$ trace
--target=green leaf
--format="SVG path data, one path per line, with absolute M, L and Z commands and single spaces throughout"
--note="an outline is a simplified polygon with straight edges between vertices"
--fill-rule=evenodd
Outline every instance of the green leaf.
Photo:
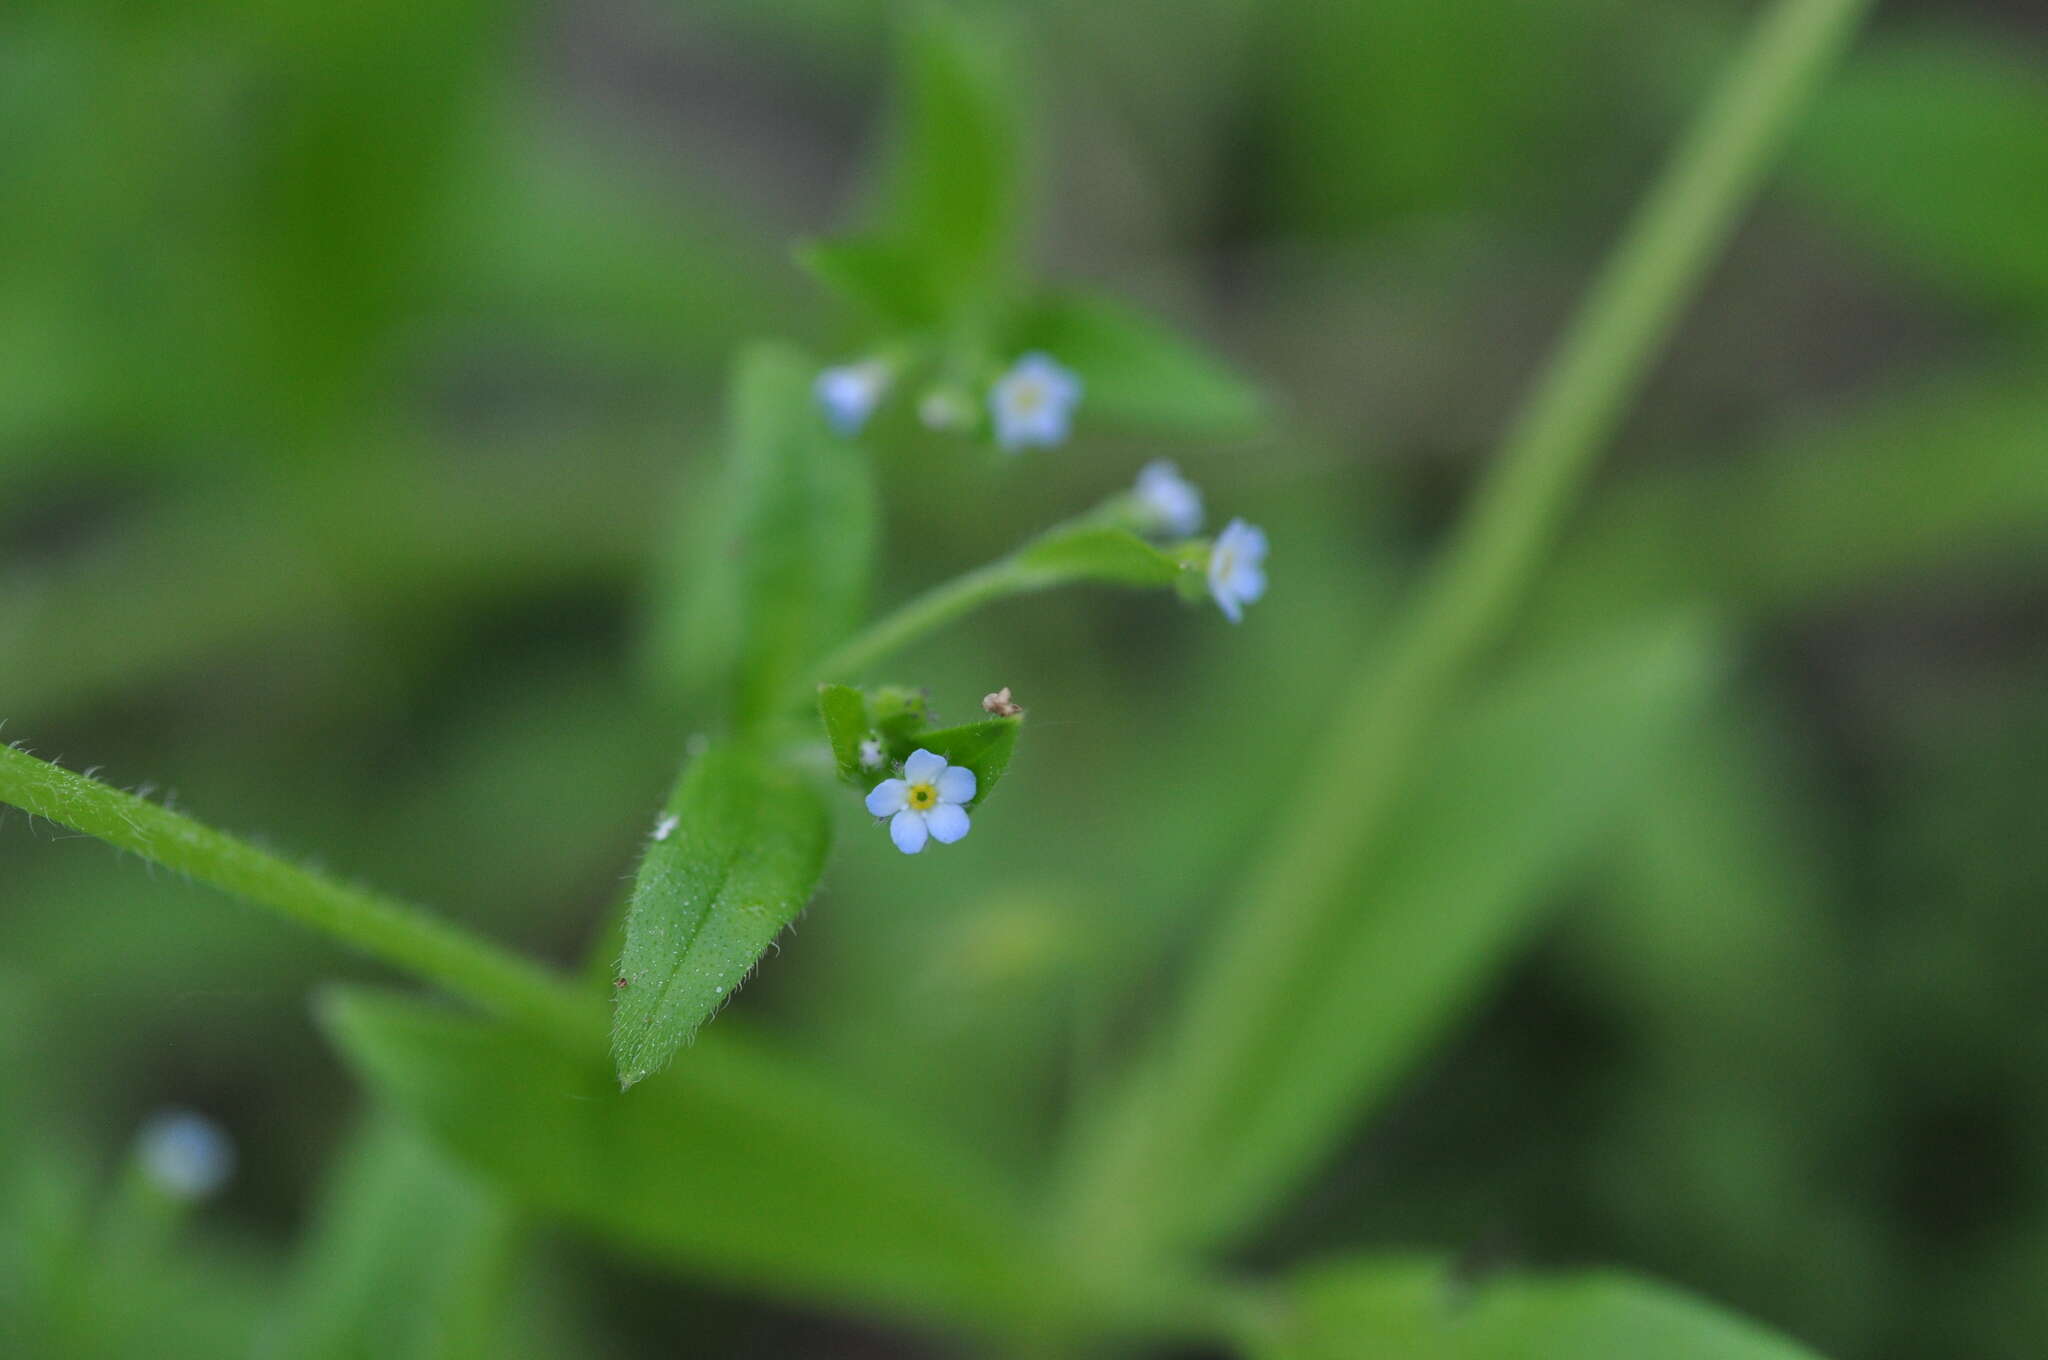
M 878 233 L 897 250 L 922 263 L 934 289 L 954 307 L 1001 284 L 1013 270 L 1022 217 L 1022 96 L 1004 61 L 1009 47 L 987 26 L 993 21 L 928 2 L 917 7 L 905 31 L 899 75 L 901 101 Z
M 1153 546 L 1126 529 L 1083 523 L 1074 527 L 1057 529 L 1021 548 L 1015 555 L 1019 589 L 1037 589 L 1086 580 L 1141 587 L 1175 587 L 1193 570 L 1190 562 Z
M 868 692 L 866 697 L 871 722 L 887 741 L 895 743 L 928 724 L 929 708 L 925 691 L 896 685 L 886 685 Z
M 949 764 L 965 767 L 976 775 L 977 789 L 972 805 L 977 807 L 985 802 L 1006 770 L 1013 755 L 1022 722 L 1020 717 L 1004 717 L 950 728 L 922 731 L 892 744 L 891 756 L 899 760 L 920 747 L 944 757 Z
M 884 321 L 912 329 L 929 326 L 944 316 L 945 299 L 930 267 L 909 248 L 874 238 L 848 238 L 808 243 L 797 250 L 798 261 L 827 290 Z
M 2035 62 L 2019 49 L 1930 36 L 1866 44 L 1821 93 L 1790 159 L 1810 189 L 1837 212 L 1846 230 L 1890 248 L 1908 266 L 1967 297 L 1998 307 L 2048 305 L 2048 250 L 2042 242 L 2042 223 L 2048 222 L 2048 98 Z
M 746 747 L 715 748 L 688 764 L 666 807 L 662 828 L 648 847 L 632 892 L 613 1023 L 613 1047 L 621 1087 L 629 1087 L 660 1067 L 739 986 L 774 939 L 807 902 L 821 873 L 829 838 L 825 810 L 815 791 L 790 771 Z
M 1032 306 L 1020 320 L 1013 340 L 1016 351 L 1043 350 L 1080 375 L 1084 384 L 1081 411 L 1088 418 L 1188 435 L 1215 437 L 1241 436 L 1258 431 L 1267 418 L 1266 403 L 1257 388 L 1171 329 L 1103 296 L 1058 296 Z
M 744 726 L 773 717 L 809 665 L 856 626 L 865 608 L 878 512 L 871 468 L 861 446 L 828 430 L 810 392 L 818 367 L 794 349 L 758 345 L 738 361 L 730 401 L 731 435 L 720 487 L 694 507 L 687 554 L 672 566 L 670 585 L 656 615 L 653 647 L 658 671 L 694 693 L 730 688 L 733 708 Z
M 1669 1287 L 1606 1271 L 1559 1277 L 1511 1277 L 1477 1283 L 1460 1280 L 1444 1263 L 1412 1258 L 1360 1260 L 1306 1271 L 1289 1285 L 1287 1321 L 1269 1341 L 1253 1349 L 1256 1360 L 1375 1360 L 1386 1355 L 1421 1360 L 1815 1360 L 1811 1352 L 1746 1321 Z
M 819 709 L 840 777 L 849 782 L 860 782 L 865 775 L 859 760 L 859 746 L 874 730 L 869 719 L 867 702 L 860 691 L 850 686 L 835 684 L 819 685 Z
M 386 1117 L 377 1117 L 346 1146 L 297 1263 L 286 1306 L 274 1329 L 273 1353 L 315 1360 L 349 1360 L 360 1355 L 430 1358 L 503 1354 L 503 1273 L 516 1230 L 510 1210 L 498 1195 L 472 1180 L 409 1129 Z
M 522 1029 L 476 1020 L 427 1004 L 361 991 L 328 995 L 320 1011 L 328 1032 L 361 1078 L 423 1126 L 443 1149 L 521 1201 L 691 1274 L 789 1297 L 980 1325 L 1030 1325 L 1066 1307 L 1063 1276 L 1006 1186 L 956 1148 L 931 1141 L 815 1073 L 746 1040 L 729 1026 L 709 1035 L 663 1080 L 623 1098 L 601 1064 L 534 1043 Z

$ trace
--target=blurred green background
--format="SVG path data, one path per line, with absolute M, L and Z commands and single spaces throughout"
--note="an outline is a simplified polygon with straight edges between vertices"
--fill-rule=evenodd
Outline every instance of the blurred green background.
M 620 894 L 693 722 L 645 683 L 649 591 L 719 433 L 726 360 L 745 340 L 785 335 L 836 359 L 863 337 L 789 262 L 790 243 L 841 227 L 859 202 L 886 86 L 890 6 L 811 0 L 115 4 L 15 0 L 0 31 L 0 734 L 573 965 Z M 1456 990 L 1466 1006 L 1306 1193 L 1242 1251 L 1247 1268 L 1363 1245 L 1443 1248 L 1543 1267 L 1615 1263 L 1673 1280 L 1838 1357 L 2038 1357 L 2048 1345 L 2048 833 L 2048 14 L 2028 3 L 1883 5 L 1674 341 L 1524 623 L 1524 647 L 1581 648 L 1636 615 L 1696 603 L 1736 640 L 1710 713 Z M 849 808 L 823 892 L 735 1010 L 849 1080 L 1020 1170 L 1036 1166 L 1073 1087 L 1147 1021 L 1261 832 L 1304 795 L 1292 778 L 1642 186 L 1750 10 L 1701 0 L 1019 2 L 1010 17 L 1032 79 L 1042 274 L 1117 291 L 1182 324 L 1264 383 L 1283 413 L 1272 435 L 1228 445 L 1120 438 L 1082 423 L 1071 446 L 1010 461 L 908 433 L 885 444 L 885 603 L 987 558 L 1170 453 L 1220 507 L 1268 527 L 1274 588 L 1240 629 L 1156 599 L 1080 591 L 1006 603 L 901 661 L 949 718 L 1004 683 L 1032 708 L 1029 744 L 972 838 L 950 854 L 901 858 Z M 156 1354 L 330 1353 L 278 1329 L 376 1281 L 349 1275 L 348 1166 L 381 1168 L 367 1102 L 313 1027 L 310 989 L 375 970 L 270 918 L 14 813 L 0 825 L 0 1198 L 17 1229 L 0 1261 L 0 1313 L 116 1165 L 138 1123 L 165 1104 L 209 1112 L 239 1143 L 239 1174 L 146 1280 Z M 517 1260 L 523 1351 L 567 1355 L 953 1355 L 943 1337 L 664 1275 L 570 1230 Z M 442 1167 L 406 1239 L 463 1232 L 496 1210 Z M 1527 767 L 1473 792 L 1477 814 L 1570 795 Z

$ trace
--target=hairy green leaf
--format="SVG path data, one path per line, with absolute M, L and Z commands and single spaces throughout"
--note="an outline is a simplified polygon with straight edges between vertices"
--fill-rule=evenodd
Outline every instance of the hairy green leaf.
M 1612 1272 L 1463 1281 L 1443 1262 L 1414 1258 L 1383 1258 L 1352 1261 L 1305 1271 L 1289 1284 L 1287 1319 L 1268 1342 L 1254 1349 L 1256 1360 L 1375 1360 L 1383 1355 L 1422 1360 L 1814 1360 L 1810 1352 L 1757 1326 L 1666 1286 Z
M 876 318 L 908 328 L 921 328 L 942 319 L 946 301 L 929 265 L 908 248 L 875 238 L 858 237 L 808 243 L 798 249 L 797 259 L 820 284 L 849 303 L 873 314 Z
M 661 1066 L 740 985 L 772 941 L 808 901 L 822 870 L 829 834 L 825 811 L 815 791 L 794 773 L 749 747 L 720 747 L 687 764 L 643 860 L 633 889 L 619 974 L 612 1040 L 620 1085 L 631 1086 Z
M 1082 410 L 1091 420 L 1100 415 L 1111 422 L 1210 437 L 1238 436 L 1257 431 L 1266 416 L 1265 400 L 1254 386 L 1171 329 L 1104 296 L 1074 295 L 1050 298 L 1026 310 L 1018 325 L 1013 344 L 1017 350 L 1043 350 L 1080 374 L 1085 385 Z
M 1006 46 L 986 28 L 987 22 L 933 2 L 917 6 L 905 31 L 898 81 L 902 95 L 879 230 L 892 247 L 922 262 L 932 285 L 953 304 L 1003 282 L 1012 269 L 1021 224 L 1023 143 L 1021 94 L 1005 64 Z
M 978 1325 L 1030 1324 L 1065 1306 L 1062 1273 L 1001 1181 L 959 1150 L 927 1139 L 814 1072 L 720 1027 L 665 1079 L 622 1098 L 601 1065 L 534 1044 L 521 1029 L 477 1021 L 435 1006 L 368 992 L 340 991 L 322 1005 L 324 1024 L 352 1067 L 374 1089 L 422 1124 L 445 1150 L 522 1201 L 689 1273 L 785 1296 Z
M 811 391 L 818 367 L 792 348 L 763 345 L 748 350 L 738 362 L 730 398 L 731 433 L 720 487 L 693 508 L 687 553 L 672 566 L 672 583 L 655 619 L 654 650 L 659 671 L 695 693 L 726 689 L 743 726 L 774 716 L 805 668 L 855 627 L 866 604 L 877 516 L 872 470 L 859 444 L 831 433 L 817 409 Z
M 870 772 L 862 769 L 859 757 L 859 746 L 874 730 L 869 717 L 867 701 L 860 691 L 850 686 L 835 684 L 819 685 L 819 711 L 840 777 L 849 782 L 861 782 Z
M 1174 587 L 1193 569 L 1191 563 L 1153 546 L 1126 529 L 1089 524 L 1054 530 L 1020 549 L 1014 557 L 1021 589 L 1038 589 L 1075 581 L 1094 580 L 1114 584 L 1144 587 Z
M 1022 718 L 1004 717 L 956 727 L 919 732 L 893 743 L 891 755 L 898 759 L 921 747 L 945 758 L 949 763 L 973 770 L 978 782 L 974 806 L 984 803 L 1008 767 L 1021 729 Z

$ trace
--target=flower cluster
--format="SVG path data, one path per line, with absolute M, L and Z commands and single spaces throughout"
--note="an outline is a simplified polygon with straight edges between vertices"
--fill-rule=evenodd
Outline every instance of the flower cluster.
M 1210 544 L 1194 539 L 1206 514 L 1202 493 L 1170 460 L 1158 459 L 1143 466 L 1130 493 L 1103 508 L 1113 518 L 1163 542 L 1185 567 L 1203 569 L 1209 596 L 1232 623 L 1242 622 L 1245 607 L 1265 594 L 1267 539 L 1262 529 L 1233 517 Z M 978 792 L 975 772 L 921 748 L 904 761 L 899 777 L 882 778 L 865 797 L 868 812 L 887 823 L 892 841 L 904 854 L 920 854 L 932 840 L 947 845 L 963 839 L 972 827 L 967 808 Z M 1030 351 L 989 384 L 985 405 L 996 444 L 1007 452 L 1056 446 L 1066 441 L 1083 388 L 1081 378 L 1048 355 Z M 842 436 L 857 435 L 885 398 L 896 376 L 891 364 L 878 358 L 825 369 L 815 380 L 814 394 L 828 424 Z M 979 421 L 972 399 L 958 387 L 938 386 L 920 399 L 919 416 L 932 429 L 968 430 Z M 879 731 L 860 737 L 854 757 L 860 771 L 882 773 L 887 757 Z M 1021 713 L 1006 688 L 983 699 L 983 710 L 1004 718 Z
M 1066 441 L 1083 388 L 1078 376 L 1047 355 L 1036 351 L 1024 354 L 991 382 L 985 402 L 996 443 L 1007 452 L 1016 453 L 1033 447 L 1056 447 Z M 858 435 L 886 397 L 896 378 L 894 366 L 885 360 L 872 358 L 824 369 L 814 383 L 813 394 L 829 426 L 842 437 Z M 919 420 L 933 430 L 966 431 L 979 419 L 971 396 L 955 387 L 941 385 L 925 393 L 918 403 Z
M 1268 551 L 1265 532 L 1237 517 L 1231 520 L 1208 549 L 1206 575 L 1210 595 L 1231 623 L 1241 622 L 1245 605 L 1259 600 L 1266 588 L 1264 563 Z M 1146 532 L 1165 538 L 1184 538 L 1199 530 L 1205 510 L 1200 490 L 1185 479 L 1171 461 L 1157 459 L 1141 470 L 1130 498 L 1137 521 Z

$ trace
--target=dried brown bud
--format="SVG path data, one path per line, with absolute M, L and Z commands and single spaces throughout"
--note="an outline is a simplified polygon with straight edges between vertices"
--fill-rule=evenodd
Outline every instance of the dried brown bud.
M 1011 691 L 1009 687 L 1004 687 L 998 691 L 985 696 L 981 705 L 984 711 L 999 717 L 1016 717 L 1023 713 L 1022 707 L 1012 701 Z

